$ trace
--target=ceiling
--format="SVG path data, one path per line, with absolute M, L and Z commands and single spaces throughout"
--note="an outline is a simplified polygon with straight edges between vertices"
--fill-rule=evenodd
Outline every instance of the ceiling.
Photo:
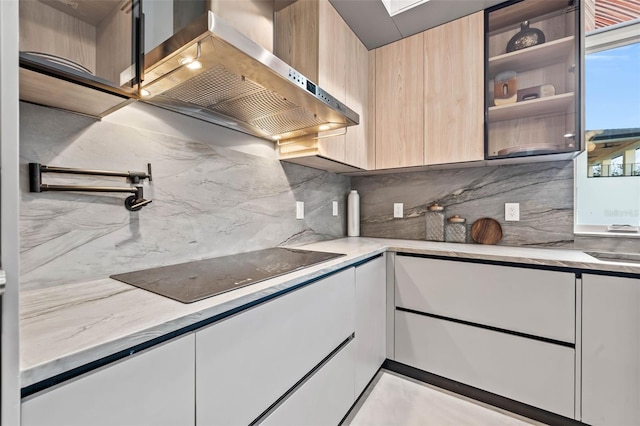
M 503 2 L 505 0 L 432 0 L 391 17 L 381 0 L 328 0 L 369 50 L 382 46 L 442 24 L 484 9 Z
M 381 0 L 329 0 L 334 7 L 369 50 L 382 46 L 453 20 L 501 3 L 506 0 L 431 0 L 391 17 Z M 640 0 L 586 0 L 586 7 L 591 9 L 595 20 L 595 29 L 639 18 L 640 14 Z M 277 0 L 286 3 L 288 0 Z

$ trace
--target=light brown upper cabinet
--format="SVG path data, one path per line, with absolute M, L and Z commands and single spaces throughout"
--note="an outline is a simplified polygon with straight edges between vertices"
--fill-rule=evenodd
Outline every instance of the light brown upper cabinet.
M 347 27 L 346 70 L 346 105 L 357 112 L 360 117 L 360 125 L 347 127 L 345 146 L 345 163 L 364 169 L 370 169 L 374 167 L 374 160 L 372 155 L 374 151 L 370 130 L 371 126 L 369 112 L 369 84 L 371 76 L 369 74 L 369 54 L 366 48 L 352 31 Z
M 319 134 L 316 139 L 307 138 L 302 140 L 282 142 L 278 147 L 279 159 L 333 172 L 347 172 L 370 168 L 368 160 L 367 114 L 368 106 L 368 55 L 366 49 L 329 2 L 328 0 L 306 0 L 296 2 L 277 12 L 275 22 L 276 39 L 275 54 L 360 115 L 360 125 L 348 127 L 345 134 L 344 129 Z
M 479 12 L 383 47 L 376 50 L 376 87 L 375 94 L 376 116 L 376 169 L 396 168 L 484 160 L 484 23 L 483 12 Z
M 484 154 L 484 12 L 478 12 L 426 31 L 424 35 L 424 164 L 429 165 L 484 160 Z
M 421 33 L 376 49 L 375 57 L 375 169 L 383 169 L 423 165 L 424 157 L 424 65 L 423 54 L 424 34 Z

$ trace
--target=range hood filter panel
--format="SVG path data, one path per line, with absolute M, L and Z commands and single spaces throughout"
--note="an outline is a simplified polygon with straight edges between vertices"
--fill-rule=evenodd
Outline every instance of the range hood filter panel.
M 207 108 L 228 100 L 240 97 L 263 90 L 260 86 L 250 81 L 230 72 L 221 66 L 217 66 L 198 75 L 180 84 L 172 89 L 166 91 L 163 95 L 169 97 L 177 99 L 181 101 L 195 104 Z
M 298 108 L 286 111 L 268 116 L 263 117 L 255 121 L 255 125 L 266 130 L 271 134 L 278 133 L 281 129 L 283 134 L 296 134 L 296 132 L 301 132 L 306 128 L 314 127 L 322 125 L 324 122 L 319 120 L 307 111 L 301 108 Z

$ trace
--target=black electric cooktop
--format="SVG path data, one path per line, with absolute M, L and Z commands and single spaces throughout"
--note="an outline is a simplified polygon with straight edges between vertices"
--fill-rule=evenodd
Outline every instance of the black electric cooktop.
M 338 257 L 345 254 L 321 252 L 283 248 L 271 248 L 262 250 L 154 268 L 138 271 L 113 275 L 109 277 L 123 282 L 184 303 L 190 303 L 229 291 L 250 285 Z

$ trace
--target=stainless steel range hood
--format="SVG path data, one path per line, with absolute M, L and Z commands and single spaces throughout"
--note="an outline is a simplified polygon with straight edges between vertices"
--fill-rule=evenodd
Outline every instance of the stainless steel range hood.
M 326 130 L 335 129 L 358 124 L 360 116 L 274 55 L 239 32 L 213 13 L 209 11 L 146 55 L 143 87 L 149 94 L 143 101 L 259 137 L 271 140 L 299 138 Z M 201 65 L 200 69 L 193 65 L 196 61 Z

